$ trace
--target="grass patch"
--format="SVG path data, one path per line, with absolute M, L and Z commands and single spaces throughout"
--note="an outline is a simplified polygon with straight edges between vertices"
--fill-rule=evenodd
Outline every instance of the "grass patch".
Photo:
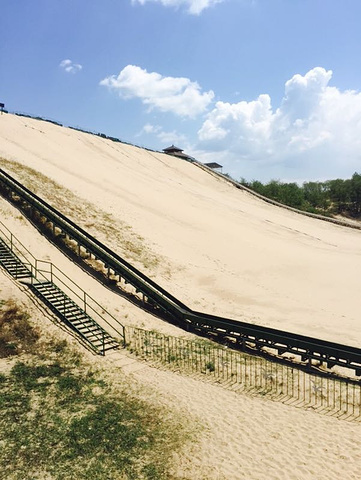
M 210 372 L 214 372 L 215 370 L 215 365 L 213 361 L 208 361 L 206 364 L 206 369 L 210 371 Z
M 144 401 L 138 391 L 124 379 L 111 378 L 102 371 L 87 363 L 64 342 L 53 339 L 49 341 L 33 341 L 33 354 L 20 355 L 9 371 L 0 373 L 0 469 L 3 478 L 11 480 L 56 479 L 88 479 L 97 480 L 112 479 L 142 480 L 177 479 L 170 474 L 173 452 L 179 452 L 185 442 L 191 438 L 190 429 L 184 426 L 184 421 L 171 412 Z M 21 344 L 22 328 L 14 340 L 16 345 Z M 16 315 L 22 317 L 19 308 Z
M 39 338 L 39 331 L 30 324 L 28 315 L 16 304 L 14 300 L 9 300 L 5 302 L 0 302 L 0 358 L 3 358 L 19 354 L 21 352 L 28 352 L 33 350 Z

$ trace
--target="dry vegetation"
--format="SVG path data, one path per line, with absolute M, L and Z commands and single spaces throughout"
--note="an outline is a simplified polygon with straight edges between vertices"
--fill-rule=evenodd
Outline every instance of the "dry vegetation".
M 0 318 L 0 358 L 10 357 L 8 356 L 18 355 L 24 352 L 30 352 L 34 349 L 36 344 L 39 339 L 39 331 L 31 325 L 28 320 L 28 315 L 18 307 L 14 300 L 9 300 L 1 303 Z
M 39 195 L 66 216 L 100 240 L 112 246 L 118 253 L 129 261 L 136 263 L 152 272 L 156 269 L 163 268 L 165 274 L 169 277 L 169 269 L 162 267 L 166 262 L 151 250 L 143 237 L 134 232 L 131 226 L 116 219 L 111 215 L 90 202 L 78 197 L 72 192 L 39 172 L 17 162 L 0 158 L 0 166 L 6 169 L 9 174 L 14 176 L 29 189 Z
M 172 412 L 144 400 L 144 395 L 119 374 L 115 377 L 89 364 L 65 341 L 41 336 L 28 317 L 13 301 L 2 302 L 0 313 L 0 434 L 0 476 L 9 480 L 59 479 L 126 479 L 130 480 L 147 479 L 174 479 L 179 478 L 171 474 L 173 457 L 192 436 L 191 429 L 185 425 L 186 421 Z

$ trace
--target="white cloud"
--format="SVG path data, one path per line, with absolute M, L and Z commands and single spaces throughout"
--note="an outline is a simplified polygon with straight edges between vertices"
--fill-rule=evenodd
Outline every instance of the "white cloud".
M 73 73 L 73 74 L 78 72 L 82 69 L 82 65 L 74 63 L 69 59 L 65 59 L 58 65 L 62 68 L 68 73 Z
M 154 135 L 158 138 L 162 145 L 177 144 L 181 144 L 184 146 L 187 142 L 186 136 L 177 132 L 176 130 L 170 131 L 164 131 L 160 125 L 156 125 L 146 124 L 142 129 L 136 136 L 138 137 L 144 135 L 144 134 L 149 135 Z
M 158 133 L 161 129 L 162 128 L 158 125 L 145 124 L 141 132 L 142 133 L 149 134 Z
M 146 123 L 143 127 L 137 134 L 134 135 L 137 137 L 139 137 L 143 135 L 155 135 L 161 131 L 162 131 L 162 127 L 158 125 L 154 125 Z
M 141 99 L 144 104 L 151 108 L 156 108 L 164 112 L 171 112 L 179 116 L 186 117 L 194 117 L 204 112 L 212 101 L 214 96 L 212 91 L 201 93 L 201 89 L 198 83 L 182 77 L 164 77 L 157 72 L 148 73 L 146 70 L 134 65 L 128 65 L 120 72 L 118 76 L 112 75 L 102 80 L 100 84 L 118 92 L 121 97 L 127 99 L 135 97 Z
M 300 178 L 301 174 L 308 178 L 330 178 L 336 175 L 350 175 L 356 170 L 361 170 L 361 93 L 354 91 L 342 91 L 329 85 L 333 73 L 317 66 L 303 76 L 298 74 L 286 82 L 284 97 L 279 108 L 273 110 L 270 96 L 266 94 L 260 95 L 255 101 L 234 103 L 217 102 L 214 108 L 208 115 L 198 133 L 198 155 L 206 157 L 221 155 L 236 176 L 245 176 L 259 167 L 259 179 L 269 168 L 273 173 L 286 168 L 290 176 Z
M 148 2 L 151 1 L 160 3 L 164 6 L 169 7 L 173 7 L 177 8 L 185 6 L 190 14 L 199 15 L 205 9 L 222 2 L 223 0 L 132 0 L 132 4 L 138 4 L 143 5 Z
M 162 145 L 169 146 L 170 144 L 174 144 L 181 145 L 182 149 L 187 149 L 188 147 L 188 143 L 187 139 L 185 135 L 179 133 L 175 130 L 167 132 L 162 130 L 157 135 L 158 138 L 162 144 Z

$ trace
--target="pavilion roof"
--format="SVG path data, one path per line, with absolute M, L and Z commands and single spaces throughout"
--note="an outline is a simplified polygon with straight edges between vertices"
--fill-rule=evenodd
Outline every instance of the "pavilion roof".
M 211 162 L 209 163 L 205 163 L 204 165 L 208 166 L 208 167 L 213 169 L 214 168 L 223 168 L 222 165 L 219 164 L 215 162 Z

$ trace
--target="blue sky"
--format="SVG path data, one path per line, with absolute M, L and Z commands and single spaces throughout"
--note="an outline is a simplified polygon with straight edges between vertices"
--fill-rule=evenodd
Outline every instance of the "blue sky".
M 361 172 L 361 65 L 360 56 L 361 34 L 361 2 L 356 0 L 27 0 L 0 1 L 1 11 L 0 46 L 0 99 L 10 111 L 19 111 L 55 119 L 62 123 L 112 135 L 128 142 L 159 150 L 173 143 L 202 161 L 216 161 L 224 166 L 224 170 L 236 178 L 295 181 L 350 177 L 356 171 Z

